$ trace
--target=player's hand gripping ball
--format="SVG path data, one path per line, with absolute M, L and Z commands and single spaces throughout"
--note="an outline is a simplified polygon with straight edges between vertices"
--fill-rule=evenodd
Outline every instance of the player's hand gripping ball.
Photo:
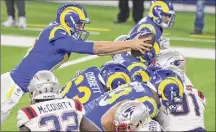
M 155 35 L 152 33 L 148 32 L 146 33 L 141 33 L 138 38 L 139 39 L 146 38 L 150 37 L 151 39 L 144 42 L 150 44 L 151 44 L 153 49 L 154 46 L 153 46 L 155 42 Z M 131 54 L 132 56 L 137 58 L 138 57 L 142 56 L 143 55 L 140 51 L 136 50 L 131 50 Z

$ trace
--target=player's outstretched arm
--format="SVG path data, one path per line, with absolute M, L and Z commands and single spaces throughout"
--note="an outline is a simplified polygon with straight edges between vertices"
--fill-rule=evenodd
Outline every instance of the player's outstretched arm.
M 20 132 L 31 132 L 31 130 L 27 127 L 23 125 L 23 127 L 22 125 L 19 129 Z
M 54 39 L 50 40 L 50 43 L 57 46 L 58 49 L 64 50 L 68 52 L 72 52 L 84 54 L 106 55 L 111 55 L 129 51 L 133 50 L 137 50 L 144 54 L 152 48 L 152 45 L 145 42 L 146 41 L 148 41 L 152 39 L 151 37 L 142 38 L 138 38 L 138 36 L 134 39 L 132 40 L 115 42 L 101 41 L 91 42 L 87 42 L 80 40 L 78 40 L 70 36 L 69 36 L 65 35 L 67 36 L 62 36 L 59 38 Z
M 99 128 L 91 121 L 86 117 L 84 116 L 81 121 L 80 127 L 80 131 L 82 132 L 91 131 L 91 132 L 96 131 L 101 131 L 100 128 Z
M 113 42 L 107 42 L 99 41 L 94 43 L 94 45 L 93 50 L 94 54 L 99 55 L 111 55 L 129 51 L 134 50 L 140 51 L 143 55 L 144 54 L 148 51 L 149 51 L 152 46 L 153 45 L 143 42 L 146 41 L 151 40 L 151 38 L 146 38 L 138 39 L 138 37 L 132 40 L 125 41 Z

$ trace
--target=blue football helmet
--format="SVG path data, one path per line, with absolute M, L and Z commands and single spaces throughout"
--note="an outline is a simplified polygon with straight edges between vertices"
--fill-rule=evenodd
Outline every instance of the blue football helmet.
M 107 62 L 101 67 L 100 72 L 101 77 L 104 81 L 104 84 L 102 83 L 107 89 L 104 90 L 106 91 L 110 91 L 114 89 L 123 84 L 126 84 L 131 82 L 130 74 L 127 68 L 123 65 L 117 62 L 113 61 L 108 61 L 110 62 Z M 102 80 L 101 82 L 103 82 Z
M 145 68 L 139 67 L 141 68 L 137 71 L 136 71 L 134 75 L 132 75 L 132 81 L 146 82 L 150 81 L 151 77 L 156 73 L 154 72 L 158 72 L 156 71 L 162 69 L 161 67 L 153 66 Z
M 56 18 L 56 22 L 64 26 L 64 29 L 65 27 L 67 31 L 68 30 L 75 36 L 80 39 L 85 40 L 88 38 L 89 34 L 90 33 L 84 30 L 85 24 L 90 24 L 90 20 L 89 19 L 86 11 L 81 5 L 72 3 L 73 4 L 65 4 L 60 7 L 57 11 Z
M 152 61 L 156 56 L 157 55 L 160 53 L 160 48 L 158 44 L 156 43 L 154 43 L 153 47 L 150 51 L 143 55 L 139 57 L 136 57 L 136 59 L 137 59 L 141 62 L 147 64 L 145 65 L 150 65 Z M 127 40 L 131 40 L 134 39 L 137 35 L 141 34 L 145 34 L 149 32 L 139 31 L 141 32 L 136 32 L 127 37 L 126 41 Z
M 175 13 L 173 5 L 170 1 L 164 0 L 165 1 L 159 0 L 161 1 L 155 0 L 153 1 L 152 1 L 149 9 L 149 13 L 148 16 L 153 19 L 154 22 L 162 28 L 171 28 L 174 23 L 175 19 Z
M 150 78 L 148 73 L 146 71 L 147 67 L 144 63 L 138 62 L 132 62 L 131 65 L 128 66 L 128 70 L 130 71 L 132 81 L 146 82 L 149 81 Z
M 184 88 L 183 82 L 181 78 L 176 73 L 171 70 L 167 69 L 159 69 L 161 70 L 157 70 L 153 76 L 151 77 L 150 82 L 154 85 L 157 90 L 159 96 L 161 100 L 163 105 L 168 108 L 172 111 L 175 111 L 176 109 L 175 103 L 177 99 L 181 98 L 183 96 Z

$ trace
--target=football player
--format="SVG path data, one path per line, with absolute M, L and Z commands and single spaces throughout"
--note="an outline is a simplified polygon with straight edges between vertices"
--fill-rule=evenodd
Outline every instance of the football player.
M 175 50 L 169 49 L 165 49 L 167 50 L 163 50 L 163 52 L 162 52 L 152 61 L 152 65 L 155 66 L 166 67 L 172 65 L 177 67 L 181 70 L 183 71 L 184 75 L 184 84 L 188 87 L 193 87 L 193 85 L 189 78 L 187 76 L 185 72 L 186 72 L 186 60 L 184 56 L 179 52 Z
M 84 116 L 85 112 L 82 104 L 78 100 L 68 99 L 61 99 L 59 91 L 59 85 L 58 80 L 53 73 L 49 71 L 44 70 L 36 73 L 30 82 L 28 89 L 30 94 L 31 104 L 30 106 L 24 107 L 18 111 L 17 120 L 17 126 L 20 131 L 99 131 L 100 129 L 96 127 L 93 123 Z
M 169 74 L 168 75 L 166 70 L 163 74 L 162 71 L 162 69 L 160 75 L 156 76 L 157 79 L 153 80 L 154 85 L 158 87 L 156 88 L 150 83 L 137 82 L 133 82 L 128 84 L 122 85 L 116 89 L 113 90 L 109 92 L 104 93 L 103 95 L 96 99 L 85 105 L 86 112 L 86 116 L 95 123 L 98 127 L 102 129 L 101 118 L 106 112 L 108 110 L 113 106 L 118 103 L 125 100 L 136 100 L 143 103 L 144 104 L 149 108 L 149 113 L 151 118 L 155 118 L 161 106 L 160 100 L 161 100 L 165 107 L 172 108 L 171 106 L 174 101 L 175 100 L 180 97 L 181 97 L 183 93 L 183 89 L 181 80 L 177 77 L 178 75 L 173 72 L 169 70 Z
M 104 130 L 107 131 L 121 131 L 119 132 L 128 131 L 161 131 L 162 129 L 158 122 L 155 121 L 150 118 L 148 106 L 147 108 L 143 103 L 133 100 L 127 100 L 116 104 L 107 111 L 103 116 L 101 120 L 103 127 Z
M 176 104 L 176 111 L 166 113 L 162 112 L 159 112 L 157 120 L 162 125 L 165 130 L 170 131 L 193 131 L 206 132 L 204 122 L 204 113 L 206 104 L 206 100 L 202 92 L 194 88 L 188 87 L 187 86 L 184 90 L 183 98 L 176 100 L 175 106 Z
M 138 22 L 129 33 L 130 36 L 137 33 L 138 32 L 142 31 L 145 32 L 151 32 L 155 34 L 155 42 L 154 47 L 148 54 L 141 57 L 140 58 L 141 61 L 150 61 L 152 60 L 147 60 L 157 55 L 160 53 L 160 49 L 164 49 L 169 47 L 169 39 L 167 38 L 162 39 L 161 37 L 164 29 L 171 28 L 174 22 L 175 18 L 175 12 L 173 6 L 173 5 L 170 1 L 166 0 L 153 0 L 151 3 L 149 10 L 148 16 L 145 17 Z
M 69 59 L 71 53 L 91 54 L 102 55 L 107 55 L 130 51 L 131 49 L 138 50 L 143 53 L 149 50 L 152 46 L 144 42 L 144 41 L 152 39 L 150 38 L 146 38 L 138 39 L 138 36 L 135 40 L 120 42 L 107 42 L 103 41 L 93 42 L 87 42 L 85 41 L 90 34 L 86 31 L 84 29 L 85 24 L 89 24 L 90 22 L 86 11 L 80 4 L 65 4 L 57 10 L 56 18 L 55 22 L 50 23 L 39 35 L 32 46 L 22 60 L 12 71 L 2 74 L 1 77 L 1 123 L 6 119 L 12 109 L 20 100 L 24 93 L 28 92 L 27 88 L 31 79 L 34 75 L 36 73 L 41 70 L 48 70 L 52 71 L 56 69 Z
M 71 98 L 79 100 L 83 105 L 84 105 L 99 97 L 106 92 L 110 90 L 115 89 L 119 86 L 123 84 L 126 84 L 131 82 L 131 78 L 130 77 L 129 72 L 126 67 L 125 67 L 119 63 L 111 61 L 108 61 L 110 62 L 106 62 L 99 70 L 97 67 L 90 67 L 83 71 L 75 78 L 71 81 L 66 84 L 61 90 L 61 93 L 63 97 Z
M 154 62 L 154 65 L 161 66 L 164 68 L 169 69 L 173 71 L 183 78 L 184 86 L 184 92 L 183 96 L 180 100 L 176 100 L 176 111 L 168 113 L 161 112 L 158 114 L 159 120 L 158 118 L 159 123 L 163 126 L 163 128 L 169 131 L 207 131 L 205 130 L 204 119 L 204 112 L 206 104 L 206 101 L 204 96 L 202 92 L 194 88 L 193 85 L 184 72 L 185 70 L 186 61 L 183 55 L 178 52 L 170 49 L 163 52 L 157 57 L 156 58 Z

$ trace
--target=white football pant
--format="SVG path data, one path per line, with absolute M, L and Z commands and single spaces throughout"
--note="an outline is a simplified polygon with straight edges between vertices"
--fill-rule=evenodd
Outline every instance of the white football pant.
M 2 74 L 1 77 L 1 125 L 4 122 L 9 115 L 14 106 L 16 106 L 16 105 L 19 101 L 23 95 L 24 93 L 21 88 L 17 85 L 15 83 L 11 77 L 9 72 Z

